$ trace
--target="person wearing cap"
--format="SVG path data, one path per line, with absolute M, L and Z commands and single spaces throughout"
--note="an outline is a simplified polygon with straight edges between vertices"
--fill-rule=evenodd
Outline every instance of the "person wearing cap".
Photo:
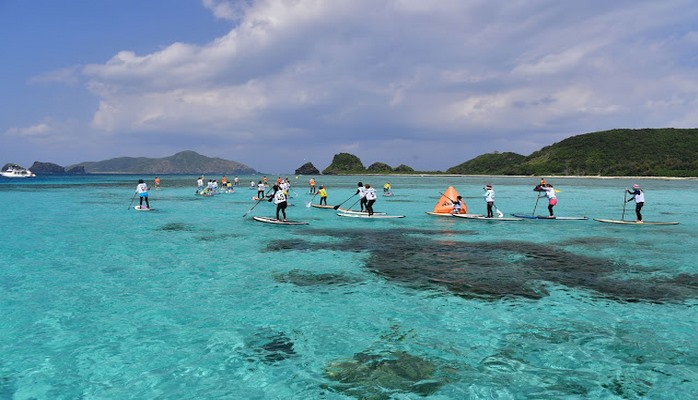
M 491 184 L 487 184 L 485 188 L 484 187 L 485 192 L 484 194 L 485 200 L 487 204 L 487 218 L 493 218 L 493 211 L 494 199 L 495 193 Z
M 323 185 L 322 184 L 316 194 L 319 194 L 320 196 L 319 204 L 322 205 L 327 205 L 327 194 L 326 187 Z
M 633 184 L 633 191 L 627 190 L 628 193 L 632 196 L 627 202 L 633 201 L 634 200 L 636 204 L 635 210 L 636 216 L 636 223 L 643 223 L 642 217 L 641 210 L 645 202 L 644 193 L 640 186 L 637 184 Z
M 148 196 L 148 189 L 147 185 L 144 181 L 143 179 L 139 179 L 138 184 L 136 188 L 136 192 L 139 196 L 140 204 L 140 208 L 142 208 L 143 204 L 143 200 L 145 199 L 146 204 L 146 208 L 150 208 Z
M 272 202 L 272 200 L 277 207 L 276 210 L 276 219 L 280 221 L 280 211 L 283 216 L 283 220 L 285 223 L 286 219 L 287 197 L 283 190 L 278 185 L 274 185 L 273 188 L 274 191 L 267 201 Z

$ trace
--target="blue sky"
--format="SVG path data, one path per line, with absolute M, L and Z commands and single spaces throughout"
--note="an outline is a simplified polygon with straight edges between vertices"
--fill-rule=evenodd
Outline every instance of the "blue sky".
M 0 165 L 11 161 L 27 167 L 37 160 L 64 165 L 124 156 L 166 157 L 184 149 L 240 162 L 265 173 L 289 173 L 309 160 L 321 170 L 329 165 L 335 153 L 347 152 L 357 155 L 366 166 L 378 161 L 394 166 L 405 164 L 419 170 L 444 170 L 484 153 L 511 151 L 525 155 L 569 136 L 613 128 L 698 127 L 698 4 L 693 0 L 574 1 L 368 0 L 242 0 L 0 0 L 0 49 L 3 58 L 0 79 Z

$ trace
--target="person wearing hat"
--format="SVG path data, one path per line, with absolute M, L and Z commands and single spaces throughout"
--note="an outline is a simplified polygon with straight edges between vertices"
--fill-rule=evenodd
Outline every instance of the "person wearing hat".
M 485 200 L 487 204 L 487 218 L 492 218 L 493 216 L 493 211 L 494 199 L 495 193 L 491 184 L 487 184 L 485 188 L 484 187 L 485 192 L 484 194 Z
M 325 186 L 323 185 L 321 185 L 319 189 L 319 190 L 315 193 L 320 195 L 319 205 L 327 205 L 327 191 Z
M 274 192 L 270 197 L 268 201 L 271 202 L 273 201 L 277 206 L 276 211 L 276 219 L 280 221 L 280 211 L 283 216 L 283 221 L 286 222 L 286 217 L 287 199 L 286 195 L 279 185 L 274 185 L 273 188 Z
M 634 200 L 636 204 L 635 210 L 636 216 L 636 223 L 643 223 L 642 217 L 641 210 L 644 204 L 645 200 L 643 191 L 638 184 L 633 184 L 633 191 L 627 190 L 627 191 L 632 197 L 627 201 L 629 202 Z
M 136 192 L 139 196 L 140 204 L 140 208 L 142 208 L 143 204 L 143 200 L 145 199 L 146 204 L 146 208 L 150 208 L 148 196 L 148 189 L 147 185 L 144 181 L 143 179 L 139 179 L 138 184 L 136 188 Z

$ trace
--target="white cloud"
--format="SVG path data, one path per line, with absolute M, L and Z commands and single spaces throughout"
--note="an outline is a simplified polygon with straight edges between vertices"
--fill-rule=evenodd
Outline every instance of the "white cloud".
M 696 59 L 684 49 L 695 50 L 697 6 L 687 1 L 558 2 L 543 0 L 505 3 L 449 1 L 433 3 L 404 0 L 365 0 L 343 1 L 295 0 L 232 1 L 202 0 L 202 4 L 218 18 L 236 22 L 230 32 L 202 46 L 177 42 L 146 55 L 120 50 L 107 63 L 87 65 L 82 71 L 100 104 L 92 119 L 92 128 L 108 133 L 187 132 L 230 138 L 237 145 L 260 143 L 302 137 L 320 138 L 329 152 L 365 150 L 371 138 L 423 146 L 418 139 L 437 134 L 448 141 L 467 141 L 471 132 L 486 133 L 506 145 L 506 137 L 526 135 L 542 138 L 527 149 L 501 147 L 501 151 L 529 152 L 547 144 L 545 134 L 576 133 L 641 124 L 655 126 L 695 121 L 695 96 L 698 79 L 693 75 Z

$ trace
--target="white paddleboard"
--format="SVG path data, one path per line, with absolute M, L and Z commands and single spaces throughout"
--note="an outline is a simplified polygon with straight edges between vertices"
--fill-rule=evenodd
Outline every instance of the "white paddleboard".
M 352 210 L 339 208 L 339 209 L 336 210 L 338 211 L 345 214 L 360 214 L 367 215 L 367 211 L 356 210 Z M 387 213 L 383 212 L 374 212 L 374 215 L 384 215 Z
M 368 219 L 385 219 L 400 218 L 404 218 L 404 215 L 393 215 L 379 214 L 375 213 L 370 216 L 366 213 L 347 213 L 341 212 L 336 214 L 341 217 L 361 218 Z
M 594 218 L 594 220 L 599 222 L 606 223 L 616 224 L 635 225 L 676 225 L 680 222 L 666 221 L 644 221 L 641 223 L 635 222 L 637 221 L 622 220 L 602 219 Z
M 252 217 L 256 221 L 266 223 L 284 225 L 307 225 L 310 223 L 303 221 L 296 221 L 286 220 L 288 221 L 279 220 L 275 218 L 256 216 Z
M 140 211 L 151 211 L 155 210 L 153 208 L 141 207 L 140 205 L 136 205 L 135 207 L 134 205 L 134 209 Z
M 464 218 L 469 219 L 478 220 L 503 222 L 510 221 L 522 221 L 524 218 L 512 217 L 493 217 L 489 218 L 481 215 L 467 214 L 453 214 L 454 217 Z

